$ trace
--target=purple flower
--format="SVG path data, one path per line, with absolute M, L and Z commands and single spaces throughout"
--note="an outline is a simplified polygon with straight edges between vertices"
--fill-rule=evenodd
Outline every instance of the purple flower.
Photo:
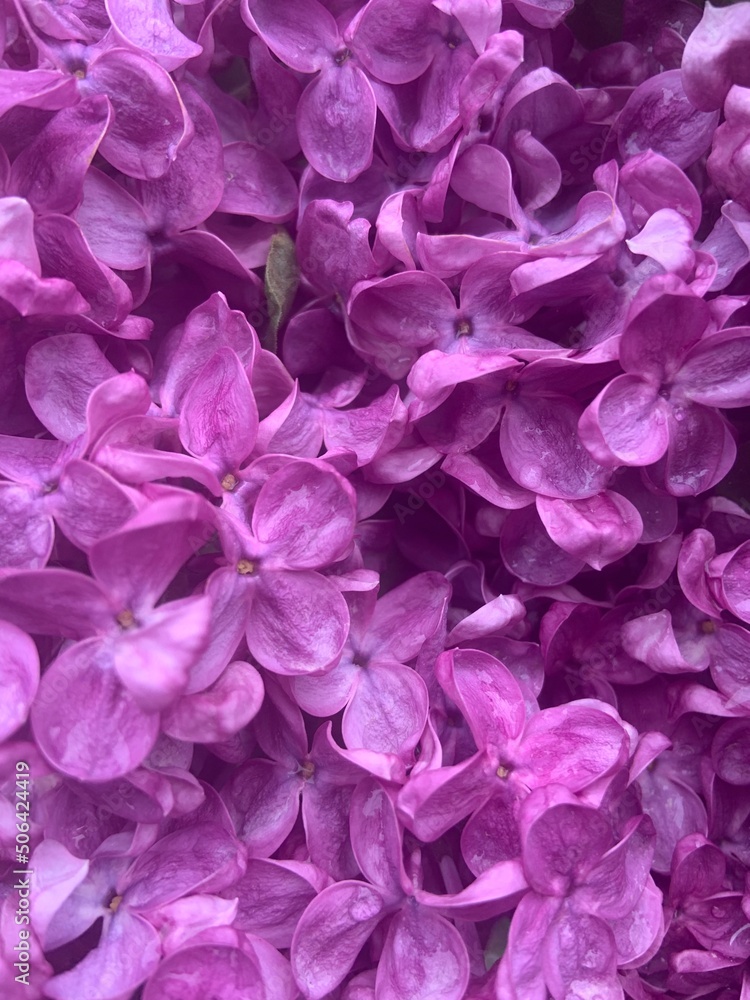
M 735 459 L 735 444 L 726 421 L 716 409 L 745 406 L 750 398 L 744 382 L 742 363 L 743 352 L 750 349 L 750 340 L 744 328 L 715 332 L 706 330 L 710 317 L 707 306 L 674 277 L 653 278 L 635 300 L 619 349 L 624 373 L 608 384 L 584 412 L 579 425 L 581 436 L 591 454 L 602 464 L 646 466 L 657 463 L 653 478 L 675 496 L 689 496 L 711 487 L 725 475 Z

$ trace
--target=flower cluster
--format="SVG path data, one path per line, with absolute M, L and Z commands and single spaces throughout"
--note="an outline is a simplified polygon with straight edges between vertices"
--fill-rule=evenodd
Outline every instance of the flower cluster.
M 0 8 L 0 990 L 5 1000 L 718 1000 L 750 998 L 750 497 L 742 463 L 750 436 L 750 2 L 717 7 L 675 0 L 81 0 L 6 0 Z

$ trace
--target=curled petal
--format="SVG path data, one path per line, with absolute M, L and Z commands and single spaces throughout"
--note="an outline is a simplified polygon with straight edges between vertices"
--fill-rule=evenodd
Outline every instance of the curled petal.
M 552 540 L 565 551 L 583 560 L 596 569 L 601 569 L 630 552 L 642 537 L 643 523 L 640 515 L 632 503 L 620 494 L 612 491 L 606 491 L 590 498 L 581 500 L 566 500 L 537 497 L 537 510 Z

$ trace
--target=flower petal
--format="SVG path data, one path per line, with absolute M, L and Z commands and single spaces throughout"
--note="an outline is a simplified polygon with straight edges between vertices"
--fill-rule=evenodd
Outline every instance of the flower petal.
M 469 957 L 461 935 L 446 919 L 414 904 L 407 904 L 392 920 L 378 966 L 376 981 L 377 997 L 386 1000 L 425 1000 L 438 996 L 447 1000 L 461 1000 L 465 993 L 469 978 Z
M 301 917 L 294 934 L 290 954 L 292 969 L 296 982 L 306 1000 L 321 1000 L 337 987 L 351 969 L 361 949 L 384 915 L 385 902 L 379 890 L 363 882 L 342 881 L 323 890 L 310 904 Z
M 141 764 L 156 742 L 159 730 L 159 715 L 145 713 L 122 685 L 114 671 L 109 652 L 99 639 L 87 639 L 68 648 L 45 671 L 31 713 L 32 726 L 38 746 L 58 771 L 82 781 L 104 782 L 120 777 Z

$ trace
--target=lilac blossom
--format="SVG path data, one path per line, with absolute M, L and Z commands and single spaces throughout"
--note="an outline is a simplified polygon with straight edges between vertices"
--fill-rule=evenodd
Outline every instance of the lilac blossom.
M 147 0 L 16 0 L 0 18 L 0 995 L 16 1000 L 248 1000 L 655 1000 L 747 1000 L 750 995 L 750 520 L 747 492 L 750 334 L 750 3 L 625 0 L 619 12 L 566 0 Z

